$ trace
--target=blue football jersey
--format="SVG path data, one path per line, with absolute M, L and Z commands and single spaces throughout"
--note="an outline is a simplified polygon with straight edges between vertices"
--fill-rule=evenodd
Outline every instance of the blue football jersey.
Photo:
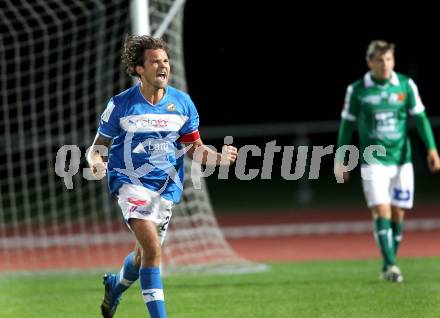
M 146 100 L 140 90 L 140 83 L 111 98 L 101 117 L 98 131 L 102 136 L 113 139 L 108 158 L 108 178 L 110 191 L 114 194 L 118 194 L 119 188 L 124 184 L 132 184 L 139 185 L 160 193 L 163 198 L 177 203 L 180 199 L 183 188 L 184 172 L 183 160 L 184 156 L 182 142 L 193 142 L 199 138 L 198 130 L 199 118 L 195 105 L 187 94 L 170 86 L 167 86 L 163 97 L 157 104 L 153 105 Z

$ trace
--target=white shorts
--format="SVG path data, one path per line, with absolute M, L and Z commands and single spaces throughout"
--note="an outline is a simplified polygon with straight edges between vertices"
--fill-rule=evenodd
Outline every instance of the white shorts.
M 141 186 L 129 184 L 124 184 L 119 190 L 118 203 L 122 211 L 124 219 L 128 227 L 131 229 L 128 223 L 129 219 L 142 219 L 151 221 L 156 224 L 158 233 L 161 243 L 163 243 L 172 214 L 173 202 L 162 198 L 158 193 Z
M 412 163 L 407 163 L 399 166 L 386 166 L 378 164 L 366 165 L 362 165 L 361 170 L 363 190 L 367 203 L 368 207 L 370 207 L 381 204 L 391 204 L 398 207 L 406 209 L 411 209 L 413 205 L 414 189 L 414 176 Z

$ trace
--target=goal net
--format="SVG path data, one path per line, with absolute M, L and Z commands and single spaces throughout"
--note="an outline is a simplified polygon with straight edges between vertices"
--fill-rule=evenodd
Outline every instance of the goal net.
M 105 181 L 89 181 L 84 178 L 82 169 L 86 168 L 85 152 L 95 136 L 99 116 L 109 97 L 131 86 L 131 79 L 125 74 L 120 62 L 121 46 L 125 35 L 131 31 L 130 1 L 116 0 L 65 1 L 51 0 L 5 0 L 1 2 L 0 16 L 1 36 L 0 49 L 0 68 L 2 105 L 0 121 L 0 191 L 0 271 L 109 267 L 120 266 L 124 256 L 134 245 L 132 236 L 124 224 L 115 199 L 111 197 Z M 172 222 L 164 248 L 164 270 L 170 273 L 182 271 L 256 271 L 265 267 L 244 260 L 231 249 L 218 226 L 203 181 L 201 190 L 195 190 L 187 179 L 182 202 L 174 209 Z M 150 33 L 163 36 L 169 45 L 172 68 L 171 84 L 186 91 L 182 44 L 182 25 L 184 1 L 149 0 Z

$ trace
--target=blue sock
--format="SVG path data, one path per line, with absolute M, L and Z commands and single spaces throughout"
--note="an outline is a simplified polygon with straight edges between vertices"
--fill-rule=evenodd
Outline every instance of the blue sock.
M 148 310 L 150 314 L 151 318 L 166 318 L 167 316 L 165 306 L 163 290 L 162 282 L 160 274 L 160 267 L 142 267 L 139 271 L 141 290 L 142 288 L 142 294 Z
M 112 294 L 117 297 L 130 287 L 139 277 L 139 267 L 135 266 L 134 264 L 135 252 L 130 252 L 132 253 L 128 254 L 124 261 L 124 263 L 120 271 L 116 276 L 116 283 L 113 287 Z

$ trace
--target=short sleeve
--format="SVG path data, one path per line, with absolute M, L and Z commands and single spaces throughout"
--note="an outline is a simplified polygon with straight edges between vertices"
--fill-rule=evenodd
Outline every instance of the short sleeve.
M 120 117 L 120 110 L 114 102 L 114 98 L 111 98 L 107 105 L 106 109 L 104 111 L 101 116 L 98 131 L 98 133 L 108 138 L 112 138 L 116 137 L 119 133 L 120 127 L 119 123 Z
M 199 115 L 195 106 L 191 99 L 188 97 L 186 101 L 187 116 L 188 118 L 182 127 L 179 132 L 181 142 L 188 142 L 188 143 L 196 141 L 200 138 L 198 130 L 199 126 Z

